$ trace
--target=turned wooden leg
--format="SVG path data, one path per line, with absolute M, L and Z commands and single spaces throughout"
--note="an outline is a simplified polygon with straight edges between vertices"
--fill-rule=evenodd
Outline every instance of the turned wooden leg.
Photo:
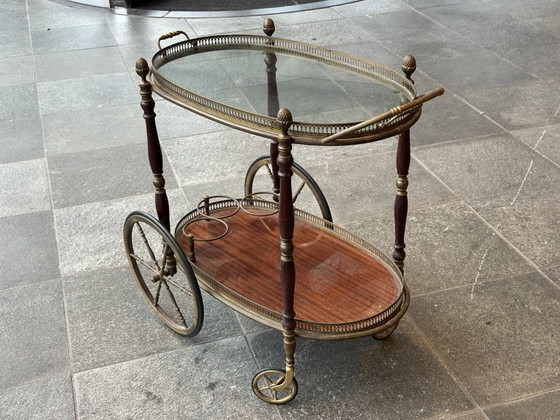
M 153 176 L 153 184 L 155 188 L 155 205 L 157 214 L 159 220 L 168 231 L 170 229 L 169 203 L 165 188 L 165 180 L 163 174 L 163 158 L 155 121 L 156 114 L 154 112 L 155 103 L 152 97 L 152 89 L 151 84 L 147 80 L 149 69 L 148 65 L 145 59 L 141 58 L 136 63 L 136 72 L 142 79 L 139 84 L 142 101 L 141 106 L 144 112 L 144 117 L 146 126 L 148 153 L 149 161 Z

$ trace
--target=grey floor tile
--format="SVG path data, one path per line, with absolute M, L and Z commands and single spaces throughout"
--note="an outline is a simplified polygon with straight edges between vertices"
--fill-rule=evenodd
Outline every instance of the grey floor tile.
M 68 373 L 68 354 L 62 297 L 60 290 L 60 282 L 57 280 L 11 288 L 4 291 L 0 298 L 0 331 L 3 338 L 0 342 L 0 353 L 3 366 L 9 366 L 0 377 L 0 389 L 4 389 L 66 373 Z
M 455 416 L 448 417 L 444 417 L 447 419 L 458 420 L 488 420 L 487 416 L 480 410 L 476 411 L 474 411 L 460 414 Z
M 37 83 L 40 109 L 42 115 L 84 110 L 90 108 L 98 108 L 137 102 L 138 93 L 128 73 L 114 73 L 90 76 L 73 79 Z
M 416 33 L 429 32 L 436 32 L 442 28 L 432 20 L 415 11 L 407 10 L 390 13 L 360 16 L 351 19 L 351 23 L 356 25 L 361 28 L 368 34 L 370 38 L 379 39 L 393 38 L 397 34 L 403 37 L 409 36 Z
M 26 5 L 20 1 L 18 0 L 5 0 L 0 7 L 0 9 L 4 12 L 16 12 L 25 13 L 26 9 Z
M 512 133 L 513 135 L 521 140 L 539 153 L 560 166 L 560 151 L 557 146 L 560 139 L 560 124 L 553 125 L 514 131 Z
M 0 58 L 26 56 L 32 54 L 31 42 L 31 38 L 29 32 L 25 30 L 23 30 L 16 33 L 12 33 L 0 34 Z
M 508 277 L 518 274 L 531 272 L 535 270 L 526 260 L 500 238 L 471 210 L 464 204 L 456 203 L 443 206 L 409 212 L 405 239 L 407 256 L 405 262 L 405 272 L 407 281 L 413 294 L 422 294 L 470 284 L 474 288 L 476 283 Z M 365 220 L 348 228 L 371 242 L 380 242 L 381 238 L 386 238 L 384 243 L 393 244 L 393 223 L 391 219 L 382 224 L 375 220 Z
M 201 332 L 196 336 L 191 338 L 180 336 L 167 327 L 152 311 L 139 290 L 131 272 L 128 267 L 119 267 L 111 269 L 103 269 L 64 278 L 65 295 L 71 344 L 72 361 L 75 372 L 106 366 L 211 341 L 220 340 L 243 333 L 234 315 L 227 307 L 205 294 L 204 296 L 205 316 Z
M 0 218 L 0 234 L 4 242 L 4 252 L 0 254 L 0 265 L 2 269 L 0 273 L 0 289 L 4 289 L 59 278 L 57 250 L 54 232 L 54 224 L 51 212 L 38 212 L 16 216 Z
M 423 62 L 424 67 L 430 76 L 443 86 L 448 89 L 458 92 L 473 89 L 473 85 L 477 89 L 485 89 L 533 81 L 536 79 L 525 71 L 498 57 L 494 53 L 483 52 L 452 58 L 442 58 L 428 59 Z
M 234 177 L 244 176 L 248 166 L 255 158 L 268 151 L 268 143 L 263 139 L 237 131 L 229 130 L 177 139 L 167 140 L 162 142 L 163 147 L 174 169 L 181 186 L 216 181 Z
M 521 19 L 528 19 L 536 17 L 543 17 L 553 15 L 558 15 L 560 12 L 560 7 L 556 2 L 552 2 L 545 0 L 535 0 L 528 4 L 528 3 L 522 0 L 493 0 L 490 4 L 501 9 L 515 17 Z
M 503 56 L 508 60 L 529 73 L 544 80 L 550 81 L 551 84 L 555 84 L 555 82 L 558 77 L 558 73 L 557 69 L 560 65 L 560 42 L 542 45 L 538 44 L 530 47 L 531 48 L 524 47 L 513 49 Z
M 135 83 L 139 82 L 140 80 L 135 71 L 136 65 L 137 60 L 142 57 L 146 59 L 150 63 L 153 56 L 158 50 L 157 43 L 153 41 L 149 43 L 144 42 L 142 43 L 135 44 L 117 45 L 123 57 L 125 63 L 129 70 L 132 74 L 133 79 Z
M 408 4 L 413 7 L 416 8 L 420 9 L 428 7 L 433 7 L 434 5 L 433 1 L 431 0 L 402 0 L 404 3 Z M 445 5 L 454 4 L 458 4 L 463 3 L 463 0 L 442 0 L 437 3 L 442 6 Z
M 35 53 L 43 53 L 104 47 L 117 45 L 111 33 L 107 24 L 100 24 L 98 25 L 92 25 L 72 27 L 66 27 L 49 30 L 47 28 L 31 31 L 31 35 L 33 43 L 33 49 Z
M 385 48 L 384 43 L 379 41 L 371 40 L 366 41 L 359 41 L 352 43 L 325 45 L 329 48 L 371 61 L 394 70 L 400 71 L 400 67 L 404 56 L 401 56 Z
M 473 408 L 472 404 L 439 362 L 405 317 L 391 338 L 383 342 L 379 342 L 370 337 L 342 341 L 296 340 L 295 372 L 299 387 L 299 392 L 296 398 L 282 409 L 283 418 L 309 418 L 338 419 L 342 418 L 373 419 L 429 418 L 461 412 Z M 281 332 L 271 331 L 250 336 L 249 341 L 261 369 L 274 369 L 283 368 L 284 362 Z
M 287 26 L 283 28 L 278 28 L 274 35 L 278 37 L 297 40 L 302 42 L 306 42 L 321 46 L 327 45 L 332 46 L 351 43 L 371 41 L 372 37 L 367 31 L 362 29 L 359 25 L 354 25 L 346 19 L 340 19 L 330 21 L 316 22 Z M 352 26 L 351 32 L 347 29 Z
M 21 56 L 19 57 L 4 58 L 0 59 L 0 86 L 6 86 L 31 83 L 35 82 L 35 76 L 32 56 Z
M 139 196 L 110 201 L 92 203 L 54 210 L 57 238 L 59 248 L 61 273 L 66 276 L 106 268 L 122 266 L 127 264 L 124 252 L 122 233 L 122 227 L 128 214 L 136 210 L 144 210 L 155 216 L 155 211 L 153 193 Z M 170 203 L 172 223 L 176 223 L 184 214 L 185 204 L 181 190 L 167 191 Z
M 410 310 L 411 315 L 422 330 L 449 370 L 453 372 L 477 402 L 483 406 L 512 400 L 548 390 L 558 385 L 558 335 L 557 320 L 560 315 L 560 291 L 538 274 L 530 274 L 508 279 L 480 284 L 472 291 L 471 286 L 415 298 Z
M 395 153 L 397 144 L 397 137 L 393 137 L 378 142 L 340 147 L 316 147 L 304 145 L 293 145 L 292 153 L 295 161 L 305 169 L 319 165 L 332 164 L 346 160 L 374 155 L 385 152 L 390 152 Z M 375 156 L 371 158 L 375 161 Z
M 244 333 L 244 334 L 248 334 L 260 332 L 268 330 L 273 330 L 265 325 L 246 316 L 239 313 L 236 313 L 239 322 Z
M 71 111 L 43 116 L 42 118 L 47 154 L 51 156 L 69 153 L 76 153 L 130 144 L 141 143 L 146 144 L 145 124 L 142 116 L 143 112 L 139 104 L 131 104 L 76 111 Z
M 67 376 L 60 376 L 24 385 L 4 391 L 0 391 L 0 404 L 3 408 L 2 416 L 6 419 L 48 420 L 51 419 L 70 419 L 74 417 L 74 406 L 72 396 L 71 379 Z
M 8 163 L 0 165 L 0 189 L 2 192 L 2 201 L 0 204 L 0 217 L 4 217 L 40 211 L 50 210 L 51 206 L 45 159 L 35 159 L 26 161 Z M 25 183 L 25 188 L 21 189 L 21 183 Z
M 526 21 L 531 23 L 548 31 L 560 37 L 560 23 L 558 20 L 557 16 L 553 15 L 545 16 L 540 18 L 536 18 Z
M 451 1 L 446 4 L 430 2 L 432 7 L 423 8 L 422 13 L 428 16 L 444 26 L 454 30 L 459 28 L 472 27 L 484 27 L 514 20 L 509 16 L 500 8 L 493 7 L 493 4 L 485 4 L 477 1 L 469 0 L 463 1 Z
M 39 114 L 37 91 L 35 83 L 28 83 L 26 84 L 22 84 L 5 86 L 2 88 L 0 106 L 0 120 L 21 119 L 36 116 Z
M 201 418 L 240 419 L 269 418 L 280 419 L 275 407 L 262 402 L 253 395 L 251 388 L 251 377 L 257 372 L 253 358 L 244 338 L 240 337 L 161 354 L 108 367 L 76 374 L 74 378 L 76 388 L 77 410 L 79 418 L 117 418 L 128 416 L 137 419 L 172 418 L 197 419 Z
M 437 98 L 423 105 L 421 118 L 411 129 L 411 140 L 414 152 L 416 146 L 420 146 L 453 140 L 500 133 L 504 132 L 502 128 L 466 104 L 451 92 L 447 92 L 442 96 Z
M 211 196 L 227 196 L 238 199 L 244 197 L 244 177 L 238 176 L 217 181 L 205 183 L 186 185 L 183 190 L 188 202 L 188 210 L 190 211 L 195 209 L 201 201 L 205 195 Z M 215 199 L 211 199 L 212 203 Z
M 556 186 L 542 190 L 541 194 L 525 197 L 521 193 L 515 203 L 508 197 L 482 199 L 474 201 L 471 204 L 475 210 L 539 268 L 549 267 L 560 263 L 560 248 L 556 238 L 560 227 L 560 222 L 557 216 L 558 203 L 560 199 L 560 192 Z
M 102 25 L 106 24 L 105 16 L 103 12 L 92 13 L 92 11 L 81 7 L 69 7 L 62 3 L 55 3 L 46 8 L 31 8 L 29 12 L 29 25 L 31 31 L 50 31 L 67 28 L 85 27 L 95 25 Z
M 293 12 L 269 16 L 265 16 L 272 18 L 278 31 L 285 27 L 285 26 L 303 23 L 322 21 L 327 21 L 339 19 L 341 15 L 337 13 L 334 7 L 332 8 L 317 9 L 310 11 Z
M 246 33 L 250 31 L 260 30 L 262 35 L 263 18 L 256 16 L 247 16 L 245 17 L 210 18 L 192 19 L 187 19 L 188 23 L 198 37 L 222 33 Z M 284 37 L 284 36 L 277 32 L 276 31 L 275 36 Z
M 544 270 L 544 274 L 546 275 L 550 278 L 560 286 L 560 266 L 555 266 L 557 267 L 552 267 Z
M 358 2 L 354 2 L 347 4 L 333 7 L 332 9 L 344 17 L 358 16 L 366 14 L 379 14 L 399 11 L 408 10 L 408 9 L 403 3 L 386 0 L 366 0 Z
M 157 115 L 156 118 L 159 139 L 163 140 L 215 132 L 224 130 L 224 126 L 179 107 L 167 101 L 159 100 L 156 103 L 155 111 Z
M 53 204 L 55 208 L 68 207 L 93 202 L 117 199 L 123 197 L 154 192 L 152 172 L 149 165 L 147 148 L 145 144 L 133 144 L 84 152 L 59 155 L 49 157 L 49 167 Z M 176 187 L 174 176 L 166 176 L 166 188 L 171 189 Z M 164 159 L 164 164 L 166 175 L 170 174 L 168 161 Z
M 484 409 L 485 413 L 490 420 L 521 420 L 531 418 L 536 418 L 544 420 L 555 420 L 560 412 L 560 391 L 556 391 L 518 401 L 500 406 Z
M 23 119 L 13 119 L 0 121 L 0 131 L 3 135 L 0 139 L 0 145 L 2 152 L 0 155 L 0 164 L 40 158 L 44 158 L 44 144 L 42 135 L 41 124 L 39 117 L 32 117 Z
M 3 10 L 0 19 L 0 23 L 3 28 L 3 33 L 7 36 L 24 31 L 27 31 L 29 27 L 28 28 L 27 13 L 23 8 L 18 10 Z
M 416 59 L 418 64 L 423 64 L 426 60 L 443 59 L 449 59 L 479 52 L 480 48 L 470 41 L 450 30 L 445 30 L 442 28 L 436 33 L 429 32 L 413 34 L 403 37 L 396 34 L 394 37 L 383 40 L 383 45 L 387 48 L 402 56 L 413 55 Z
M 72 51 L 67 51 L 39 54 L 35 54 L 35 63 L 38 82 L 44 82 L 85 77 L 97 74 L 118 73 L 126 72 L 127 68 L 117 47 L 106 47 L 104 48 L 96 48 Z
M 154 53 L 158 50 L 157 45 L 157 41 L 161 35 L 174 31 L 185 31 L 189 37 L 194 37 L 193 31 L 188 23 L 183 19 L 173 19 L 169 18 L 163 19 L 150 19 L 130 17 L 119 17 L 115 16 L 110 19 L 108 24 L 115 39 L 119 45 L 135 44 L 144 43 L 153 48 Z M 187 38 L 181 35 L 170 39 L 161 41 L 162 47 L 177 42 L 183 41 Z
M 379 153 L 379 154 L 329 163 L 320 167 L 306 167 L 318 183 L 327 197 L 333 212 L 341 223 L 346 223 L 381 215 L 392 215 L 395 196 L 395 182 L 396 178 L 395 153 Z M 417 208 L 435 205 L 458 200 L 451 193 L 420 166 L 412 162 L 410 168 L 408 193 L 410 208 Z M 355 177 L 356 171 L 364 176 Z M 348 171 L 349 167 L 355 168 L 352 172 Z
M 542 45 L 558 43 L 559 39 L 558 37 L 544 30 L 529 23 L 510 18 L 511 19 L 500 19 L 498 23 L 491 21 L 484 25 L 473 25 L 457 28 L 459 33 L 477 44 L 501 55 L 509 53 L 520 48 L 530 48 L 534 45 Z
M 538 194 L 554 183 L 560 176 L 560 172 L 556 166 L 540 156 L 524 144 L 509 134 L 501 134 L 415 149 L 414 154 L 418 160 L 431 171 L 456 194 L 465 199 L 471 199 L 479 197 L 502 196 L 507 196 L 510 201 L 516 197 L 518 190 L 521 197 L 534 194 Z

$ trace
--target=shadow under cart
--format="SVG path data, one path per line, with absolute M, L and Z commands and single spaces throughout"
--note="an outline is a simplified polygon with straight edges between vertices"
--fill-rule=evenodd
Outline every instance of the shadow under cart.
M 185 336 L 195 336 L 200 330 L 205 316 L 200 288 L 242 314 L 282 332 L 285 362 L 282 369 L 266 369 L 253 376 L 252 389 L 261 400 L 275 404 L 290 402 L 298 392 L 295 370 L 296 337 L 332 340 L 369 336 L 382 340 L 392 335 L 409 304 L 409 293 L 403 274 L 408 176 L 410 161 L 410 128 L 420 117 L 422 104 L 442 94 L 442 87 L 418 97 L 411 76 L 416 67 L 414 57 L 406 56 L 402 66 L 405 76 L 372 62 L 320 47 L 274 37 L 274 22 L 266 18 L 263 35 L 221 35 L 190 39 L 186 33 L 178 31 L 163 35 L 158 41 L 159 50 L 153 57 L 151 66 L 143 59 L 137 60 L 137 73 L 141 77 L 140 90 L 146 125 L 149 161 L 153 175 L 156 216 L 135 210 L 126 219 L 124 226 L 124 244 L 129 263 L 137 283 L 154 312 L 174 331 Z M 269 139 L 270 155 L 258 157 L 248 168 L 244 184 L 244 197 L 206 196 L 171 229 L 163 169 L 163 161 L 155 121 L 153 92 L 179 106 L 230 127 Z M 292 157 L 292 144 L 306 144 L 312 146 L 341 146 L 382 140 L 398 135 L 394 249 L 391 259 L 364 240 L 333 223 L 329 205 L 317 182 Z M 187 39 L 162 48 L 161 42 L 178 36 Z M 355 105 L 349 118 L 347 99 Z M 305 92 L 296 93 L 293 86 L 302 86 Z M 301 117 L 293 120 L 294 109 Z

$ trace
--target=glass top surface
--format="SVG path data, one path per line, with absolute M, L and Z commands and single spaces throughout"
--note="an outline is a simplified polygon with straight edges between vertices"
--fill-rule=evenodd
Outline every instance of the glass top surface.
M 315 123 L 338 123 L 360 121 L 381 113 L 411 100 L 404 87 L 390 80 L 352 71 L 346 68 L 295 55 L 267 51 L 263 49 L 226 49 L 196 54 L 190 54 L 167 62 L 157 69 L 158 73 L 170 82 L 195 94 L 230 107 L 257 114 L 275 117 L 279 108 L 288 108 L 296 121 Z

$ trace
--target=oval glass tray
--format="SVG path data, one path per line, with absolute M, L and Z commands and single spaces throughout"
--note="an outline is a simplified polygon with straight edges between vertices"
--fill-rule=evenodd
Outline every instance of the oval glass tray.
M 408 307 L 408 290 L 400 271 L 389 258 L 364 240 L 325 220 L 295 209 L 294 260 L 296 268 L 296 281 L 294 307 L 296 314 L 296 335 L 304 337 L 322 339 L 340 339 L 375 334 L 398 322 Z M 279 268 L 280 256 L 277 203 L 258 199 L 230 199 L 209 204 L 207 215 L 198 209 L 189 213 L 178 223 L 175 234 L 178 242 L 191 260 L 191 264 L 202 288 L 231 307 L 253 319 L 277 329 L 281 329 L 283 304 Z M 193 252 L 189 245 L 189 236 L 195 243 Z
M 290 40 L 266 36 L 250 35 L 220 35 L 187 40 L 159 50 L 153 57 L 150 78 L 154 91 L 164 98 L 213 120 L 263 137 L 276 138 L 280 131 L 277 125 L 276 114 L 280 108 L 288 108 L 295 118 L 290 130 L 295 143 L 322 144 L 321 140 L 370 118 L 412 101 L 416 96 L 415 86 L 402 75 L 378 64 L 332 50 Z M 422 108 L 418 106 L 344 136 L 329 145 L 362 143 L 390 137 L 406 130 L 418 120 Z

